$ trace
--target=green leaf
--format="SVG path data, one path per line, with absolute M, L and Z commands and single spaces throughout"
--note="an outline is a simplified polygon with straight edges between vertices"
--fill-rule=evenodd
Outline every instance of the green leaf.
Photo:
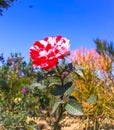
M 95 96 L 92 96 L 89 98 L 87 100 L 88 103 L 93 104 L 95 103 L 97 96 L 93 95 Z
M 69 82 L 67 83 L 63 86 L 56 84 L 54 90 L 50 93 L 53 93 L 51 94 L 55 96 L 59 96 L 63 95 L 68 88 L 71 87 L 72 83 L 73 82 Z
M 79 115 L 77 116 L 82 115 L 83 115 L 83 114 L 80 104 L 75 100 L 70 100 L 69 102 L 65 107 L 66 110 L 69 114 L 74 115 Z
M 64 94 L 66 96 L 70 96 L 73 91 L 77 89 L 76 88 L 75 86 L 72 86 L 66 90 Z
M 0 86 L 6 86 L 6 81 L 2 79 L 0 79 Z
M 52 90 L 51 94 L 55 96 L 61 96 L 63 94 L 62 87 L 61 85 L 57 85 L 56 83 L 54 90 Z
M 5 90 L 3 91 L 9 92 L 9 89 L 10 91 L 8 84 L 7 86 L 7 82 L 3 79 L 0 79 L 0 89 Z
M 86 69 L 82 66 L 79 65 L 75 67 L 75 73 L 82 77 L 84 77 L 82 70 L 84 70 Z
M 50 83 L 48 87 L 53 87 L 51 86 L 59 85 L 59 83 L 55 82 L 51 83 Z
M 84 76 L 81 70 L 75 70 L 75 73 L 82 77 L 84 77 Z
M 63 86 L 64 92 L 69 88 L 72 86 L 72 82 L 69 82 L 67 83 Z
M 56 101 L 53 107 L 52 111 L 51 115 L 52 114 L 57 110 L 58 106 L 62 103 L 64 103 L 64 101 L 59 99 L 59 100 Z
M 43 89 L 47 87 L 47 86 L 44 85 L 39 83 L 33 83 L 30 87 L 33 89 L 38 88 L 39 89 Z
M 77 65 L 75 68 L 75 70 L 85 70 L 86 68 L 80 65 Z

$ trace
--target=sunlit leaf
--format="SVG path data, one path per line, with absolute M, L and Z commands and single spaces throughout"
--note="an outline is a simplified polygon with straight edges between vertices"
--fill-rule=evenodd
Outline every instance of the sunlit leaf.
M 66 90 L 64 94 L 66 96 L 70 96 L 73 91 L 77 89 L 76 88 L 75 86 L 72 86 Z
M 82 77 L 84 77 L 82 70 L 84 70 L 86 69 L 82 66 L 79 65 L 75 67 L 75 73 Z
M 50 83 L 48 87 L 53 87 L 51 86 L 59 85 L 59 83 L 55 82 L 51 83 Z
M 95 96 L 96 95 L 92 96 L 89 98 L 87 100 L 88 103 L 93 104 L 95 103 L 97 97 Z
M 39 83 L 33 83 L 30 87 L 33 89 L 38 88 L 39 89 L 43 89 L 47 87 L 47 86 L 44 85 Z
M 77 116 L 82 115 L 83 115 L 83 113 L 80 105 L 77 101 L 76 103 L 76 100 L 70 100 L 69 102 L 65 107 L 66 110 L 69 114 L 74 115 L 79 115 Z
M 52 114 L 51 112 L 52 115 L 57 109 L 58 107 L 61 103 L 65 103 L 64 102 L 63 100 L 57 100 L 54 105 L 52 110 Z

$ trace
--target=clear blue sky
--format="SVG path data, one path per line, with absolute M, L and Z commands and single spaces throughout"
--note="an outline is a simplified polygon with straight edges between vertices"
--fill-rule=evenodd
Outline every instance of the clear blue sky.
M 94 39 L 98 37 L 102 40 L 106 39 L 105 40 L 114 42 L 114 0 L 17 0 L 8 10 L 4 10 L 3 15 L 4 16 L 0 16 L 0 53 L 4 53 L 5 57 L 9 56 L 10 52 L 21 52 L 24 57 L 28 62 L 29 56 L 29 49 L 33 44 L 36 40 L 40 40 L 48 36 L 62 35 L 64 37 L 68 37 L 66 38 L 70 39 L 71 49 L 72 50 L 82 47 L 85 47 L 89 49 L 95 47 L 93 40 Z M 32 8 L 30 8 L 31 6 L 32 4 Z

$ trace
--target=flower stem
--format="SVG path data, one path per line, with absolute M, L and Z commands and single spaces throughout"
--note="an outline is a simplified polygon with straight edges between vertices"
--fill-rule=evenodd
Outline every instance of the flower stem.
M 63 104 L 60 104 L 59 113 L 59 115 L 57 120 L 54 124 L 53 130 L 58 130 L 59 123 L 62 117 L 64 111 L 63 108 Z
M 58 117 L 55 123 L 54 124 L 53 129 L 51 130 L 58 130 L 59 123 L 63 115 L 64 109 L 64 104 L 60 104 L 58 111 Z M 61 91 L 63 91 L 64 81 L 65 80 L 61 78 L 61 72 L 58 66 L 56 67 L 58 72 L 58 73 L 60 77 L 61 85 Z M 61 95 L 60 98 L 63 99 L 63 95 Z

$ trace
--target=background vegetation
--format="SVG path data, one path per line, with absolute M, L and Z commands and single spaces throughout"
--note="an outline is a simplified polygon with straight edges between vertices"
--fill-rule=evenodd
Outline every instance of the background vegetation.
M 106 129 L 110 126 L 114 125 L 110 123 L 104 122 L 106 119 L 110 121 L 114 119 L 114 85 L 113 63 L 114 59 L 114 52 L 113 43 L 109 43 L 106 41 L 102 41 L 96 38 L 95 43 L 97 52 L 104 58 L 104 63 L 109 62 L 106 60 L 106 53 L 111 59 L 111 63 L 106 65 L 108 68 L 105 73 L 106 75 L 104 78 L 99 76 L 93 68 L 87 69 L 84 65 L 80 66 L 71 64 L 68 64 L 65 60 L 60 64 L 57 69 L 54 69 L 48 72 L 44 72 L 44 71 L 33 68 L 31 62 L 27 63 L 24 61 L 24 57 L 16 53 L 10 55 L 5 61 L 3 54 L 0 55 L 0 60 L 1 64 L 0 69 L 0 123 L 1 129 L 15 130 L 22 129 L 26 130 L 43 129 L 42 126 L 35 122 L 36 118 L 40 118 L 46 120 L 51 127 L 55 130 L 57 129 L 61 129 L 61 125 L 59 124 L 60 120 L 63 120 L 66 116 L 71 115 L 79 117 L 84 124 L 84 121 L 87 125 L 83 129 L 97 130 L 102 128 Z M 28 123 L 28 118 L 34 119 Z

